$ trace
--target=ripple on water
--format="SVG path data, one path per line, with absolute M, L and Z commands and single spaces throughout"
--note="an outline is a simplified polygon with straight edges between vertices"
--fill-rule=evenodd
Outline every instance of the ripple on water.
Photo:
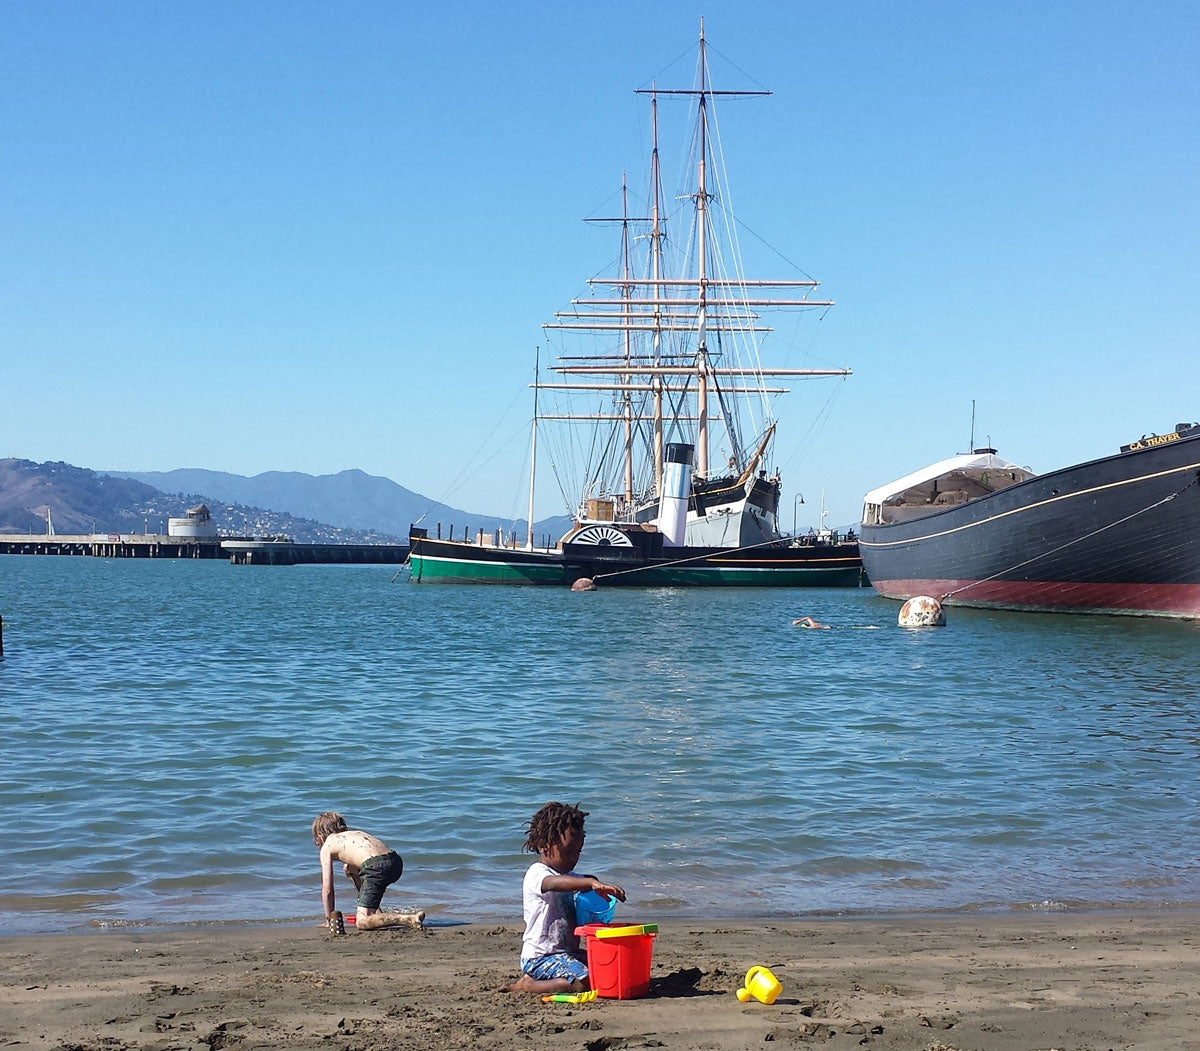
M 0 782 L 0 805 L 21 816 L 27 833 L 0 858 L 0 886 L 29 888 L 20 907 L 45 930 L 90 918 L 106 923 L 316 915 L 320 906 L 311 817 L 331 807 L 380 834 L 405 855 L 405 877 L 388 897 L 438 906 L 449 919 L 517 916 L 525 821 L 548 798 L 581 803 L 591 814 L 582 868 L 612 876 L 631 893 L 630 909 L 699 916 L 1022 907 L 1093 902 L 1132 904 L 1200 899 L 1200 878 L 1188 849 L 1200 830 L 1193 788 L 1200 733 L 1193 677 L 1195 625 L 955 610 L 945 631 L 918 634 L 895 629 L 895 607 L 864 591 L 598 591 L 583 600 L 562 590 L 410 587 L 385 566 L 247 570 L 218 563 L 27 559 L 3 558 L 7 658 L 0 666 L 0 696 L 21 734 Z M 798 607 L 843 630 L 804 634 L 789 627 Z M 29 875 L 53 865 L 56 887 L 32 886 Z

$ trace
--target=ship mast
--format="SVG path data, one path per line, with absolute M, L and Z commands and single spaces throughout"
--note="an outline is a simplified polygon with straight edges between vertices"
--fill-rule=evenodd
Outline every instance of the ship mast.
M 708 478 L 708 437 L 707 416 L 708 372 L 707 349 L 707 259 L 708 199 L 706 183 L 707 137 L 707 95 L 708 81 L 703 16 L 700 21 L 698 122 L 699 150 L 695 204 L 697 216 L 697 328 L 698 346 L 696 354 L 697 386 L 697 455 L 695 473 L 701 479 Z
M 534 509 L 537 439 L 538 403 L 538 376 L 540 365 L 540 346 L 535 354 L 534 399 L 533 415 L 531 426 L 530 483 L 528 505 L 527 540 L 527 550 L 533 551 L 534 541 Z
M 634 391 L 633 380 L 636 371 L 631 368 L 633 361 L 633 333 L 641 329 L 635 322 L 635 295 L 637 283 L 631 271 L 630 226 L 634 223 L 645 223 L 653 220 L 646 217 L 631 217 L 628 212 L 627 173 L 622 172 L 621 196 L 622 200 L 622 213 L 620 217 L 602 217 L 585 219 L 590 223 L 619 223 L 621 227 L 621 273 L 618 279 L 610 283 L 619 289 L 620 299 L 601 301 L 607 306 L 619 305 L 619 313 L 592 314 L 578 311 L 559 312 L 559 316 L 567 315 L 588 320 L 583 324 L 545 324 L 542 328 L 576 328 L 600 331 L 607 329 L 622 332 L 622 352 L 620 357 L 626 369 L 618 378 L 615 391 L 620 394 L 621 406 L 620 418 L 624 421 L 623 461 L 624 465 L 624 497 L 627 506 L 632 505 L 634 497 L 633 441 L 634 433 L 634 415 L 631 395 Z M 609 322 L 596 324 L 597 320 Z
M 751 97 L 770 95 L 769 91 L 726 91 L 713 89 L 710 84 L 704 21 L 701 16 L 696 88 L 661 91 L 655 86 L 637 92 L 651 94 L 654 136 L 655 204 L 657 209 L 657 99 L 659 94 L 697 98 L 697 148 L 696 191 L 692 196 L 696 213 L 696 277 L 685 284 L 695 284 L 693 331 L 698 339 L 692 368 L 696 383 L 696 475 L 703 479 L 709 475 L 709 387 L 715 376 L 710 359 L 708 337 L 712 322 L 717 319 L 710 308 L 715 306 L 743 308 L 753 305 L 818 305 L 816 300 L 793 304 L 772 300 L 751 301 L 743 297 L 726 295 L 718 302 L 710 293 L 716 288 L 732 288 L 738 293 L 747 282 L 715 281 L 709 277 L 709 237 L 712 230 L 709 205 L 713 196 L 708 187 L 709 131 L 708 125 L 710 100 L 718 96 Z M 739 317 L 724 312 L 719 320 L 736 322 L 732 330 L 752 333 L 770 331 L 750 324 L 758 316 L 746 313 Z M 656 306 L 676 305 L 666 298 L 656 282 L 653 301 Z M 761 282 L 774 287 L 792 282 Z M 661 479 L 661 472 L 656 469 L 656 480 Z M 802 282 L 815 287 L 816 282 Z
M 659 155 L 657 114 L 657 96 L 652 82 L 651 95 L 651 125 L 652 129 L 651 182 L 652 191 L 651 268 L 652 292 L 655 302 L 662 298 L 662 291 L 658 282 L 662 272 L 662 249 L 663 235 L 660 218 L 660 203 L 662 194 Z M 663 458 L 663 385 L 661 376 L 656 374 L 652 376 L 653 398 L 653 429 L 654 493 L 657 500 L 662 498 Z M 661 363 L 661 308 L 656 303 L 653 312 L 654 325 L 653 336 L 653 361 L 655 365 Z
M 631 307 L 630 302 L 633 290 L 628 281 L 631 276 L 630 267 L 628 200 L 626 173 L 622 172 L 622 276 L 625 282 L 622 286 L 622 295 L 625 301 L 623 309 L 624 329 L 623 338 L 625 363 L 628 367 L 632 361 Z M 624 418 L 624 442 L 625 484 L 624 493 L 626 506 L 633 505 L 633 414 L 629 386 L 632 381 L 628 375 L 622 378 L 622 385 L 626 388 L 622 393 L 622 406 Z
M 753 98 L 772 94 L 764 90 L 719 90 L 711 86 L 703 19 L 700 21 L 698 70 L 693 88 L 663 89 L 654 84 L 635 93 L 649 96 L 651 108 L 651 204 L 649 217 L 629 216 L 626 177 L 622 177 L 622 215 L 618 218 L 586 220 L 590 222 L 622 223 L 621 264 L 616 275 L 589 278 L 593 294 L 575 299 L 542 328 L 621 334 L 621 342 L 607 353 L 558 358 L 552 369 L 564 378 L 562 383 L 537 383 L 544 389 L 608 391 L 620 401 L 608 413 L 544 415 L 540 418 L 614 423 L 624 431 L 623 486 L 612 478 L 612 490 L 622 491 L 627 508 L 637 500 L 633 447 L 639 422 L 652 415 L 653 496 L 661 499 L 666 421 L 695 422 L 696 474 L 702 480 L 710 475 L 710 402 L 715 392 L 724 425 L 729 432 L 737 478 L 748 469 L 734 420 L 726 407 L 725 395 L 773 395 L 787 390 L 766 385 L 768 377 L 849 376 L 851 369 L 765 368 L 758 356 L 758 335 L 772 332 L 756 308 L 829 308 L 834 302 L 810 296 L 819 283 L 811 278 L 747 279 L 735 254 L 733 272 L 728 274 L 720 258 L 720 243 L 711 205 L 720 198 L 724 169 L 709 155 L 718 138 L 709 125 L 717 98 Z M 659 150 L 658 104 L 661 98 L 696 98 L 696 158 L 691 199 L 696 221 L 691 266 L 682 260 L 678 272 L 668 273 L 665 264 L 665 221 Z M 644 276 L 635 276 L 631 244 L 632 223 L 649 224 L 649 256 Z M 725 362 L 720 336 L 727 332 L 750 349 L 750 363 Z M 751 461 L 760 463 L 773 432 L 769 417 Z M 671 338 L 692 338 L 694 350 L 671 349 Z M 650 341 L 638 354 L 635 333 L 645 333 Z M 610 289 L 616 295 L 596 296 L 597 287 Z M 716 333 L 716 351 L 710 350 L 709 339 Z M 793 288 L 800 294 L 784 298 Z

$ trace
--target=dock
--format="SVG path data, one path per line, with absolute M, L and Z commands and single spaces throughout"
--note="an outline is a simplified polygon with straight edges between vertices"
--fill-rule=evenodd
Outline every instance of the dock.
M 220 538 L 179 537 L 162 534 L 0 534 L 0 554 L 16 554 L 101 557 L 106 558 L 196 558 L 211 559 L 225 557 L 220 546 Z
M 405 562 L 409 553 L 409 545 L 365 544 L 331 544 L 229 539 L 221 540 L 221 548 L 232 564 L 241 565 L 361 564 L 399 564 Z
M 98 557 L 103 558 L 158 558 L 227 559 L 234 565 L 371 564 L 401 564 L 408 558 L 408 544 L 352 544 L 300 543 L 252 538 L 186 537 L 157 534 L 82 534 L 70 535 L 0 534 L 0 554 Z

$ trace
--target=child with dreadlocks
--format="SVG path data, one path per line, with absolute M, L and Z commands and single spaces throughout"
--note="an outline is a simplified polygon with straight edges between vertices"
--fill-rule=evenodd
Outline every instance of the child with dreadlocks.
M 625 902 L 626 896 L 621 886 L 603 881 L 595 876 L 577 874 L 574 869 L 579 860 L 585 837 L 584 822 L 587 814 L 577 807 L 549 801 L 529 821 L 524 849 L 538 854 L 540 859 L 529 867 L 523 881 L 523 907 L 525 926 L 521 955 L 521 979 L 506 988 L 513 992 L 553 993 L 585 991 L 588 987 L 588 972 L 585 952 L 581 950 L 575 928 L 574 891 L 593 891 Z

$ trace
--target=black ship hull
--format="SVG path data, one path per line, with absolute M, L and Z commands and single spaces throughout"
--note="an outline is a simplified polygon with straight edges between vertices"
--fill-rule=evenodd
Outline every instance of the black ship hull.
M 969 502 L 905 521 L 862 525 L 860 544 L 866 574 L 879 594 L 895 600 L 926 594 L 949 604 L 1029 610 L 1200 618 L 1200 427 L 1136 443 L 1119 454 L 1028 479 Z

